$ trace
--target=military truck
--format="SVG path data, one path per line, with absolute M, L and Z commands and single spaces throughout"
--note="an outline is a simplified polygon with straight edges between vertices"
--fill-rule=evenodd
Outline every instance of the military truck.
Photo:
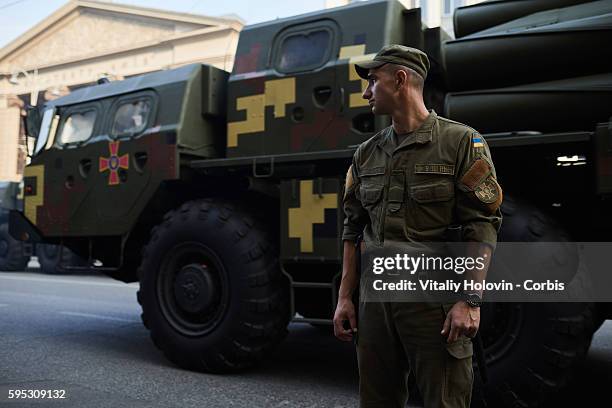
M 8 223 L 9 213 L 9 208 L 16 208 L 16 200 L 18 189 L 18 183 L 3 181 L 0 184 L 0 271 L 20 271 L 26 268 L 29 258 L 25 253 L 24 249 L 26 245 L 22 242 L 15 239 L 9 234 L 9 227 Z
M 86 258 L 102 260 L 101 271 L 124 282 L 140 281 L 137 299 L 142 306 L 142 319 L 157 347 L 177 366 L 211 372 L 232 372 L 258 363 L 284 337 L 289 321 L 331 325 L 341 272 L 343 211 L 340 205 L 345 174 L 356 147 L 390 123 L 390 118 L 374 116 L 361 94 L 367 84 L 355 74 L 353 65 L 391 42 L 425 49 L 433 64 L 425 86 L 426 105 L 442 115 L 471 125 L 482 133 L 490 146 L 505 194 L 500 241 L 605 241 L 612 230 L 611 114 L 610 59 L 599 58 L 612 52 L 609 2 L 559 1 L 494 1 L 459 9 L 454 16 L 458 38 L 452 39 L 442 29 L 423 26 L 420 9 L 405 9 L 399 2 L 375 0 L 245 27 L 241 33 L 231 74 L 208 65 L 195 64 L 81 89 L 28 112 L 28 134 L 37 138 L 31 162 L 24 171 L 24 212 L 11 211 L 11 233 L 19 240 L 59 244 Z M 486 303 L 481 328 L 489 371 L 489 383 L 478 388 L 477 399 L 493 406 L 532 406 L 565 385 L 576 363 L 584 357 L 597 326 L 612 314 L 607 304 L 581 303 L 547 304 Z

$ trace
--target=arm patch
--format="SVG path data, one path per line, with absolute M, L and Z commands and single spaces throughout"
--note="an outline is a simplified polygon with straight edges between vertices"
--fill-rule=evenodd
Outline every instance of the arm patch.
M 501 204 L 503 197 L 503 193 L 501 187 L 497 181 L 494 177 L 490 176 L 481 183 L 475 188 L 474 193 L 478 200 L 486 206 L 490 213 L 494 213 L 498 209 Z
M 491 172 L 491 166 L 485 159 L 481 158 L 477 158 L 463 176 L 460 181 L 463 185 L 467 187 L 469 191 L 474 191 L 477 186 L 482 183 L 485 179 Z

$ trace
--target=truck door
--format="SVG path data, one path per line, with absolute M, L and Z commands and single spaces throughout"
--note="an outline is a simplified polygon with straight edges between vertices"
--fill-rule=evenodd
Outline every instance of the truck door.
M 98 179 L 96 184 L 94 197 L 98 204 L 95 206 L 98 218 L 103 223 L 119 223 L 128 222 L 129 218 L 137 217 L 138 212 L 136 205 L 139 200 L 140 194 L 147 188 L 153 170 L 147 160 L 152 156 L 151 147 L 151 136 L 145 132 L 153 125 L 156 111 L 156 98 L 154 93 L 147 91 L 122 97 L 115 101 L 110 109 L 106 129 L 109 135 L 107 140 L 98 145 L 98 153 L 94 164 Z
M 83 152 L 82 146 L 98 134 L 104 117 L 102 105 L 97 101 L 83 104 L 59 108 L 54 119 L 48 118 L 54 122 L 45 141 L 40 139 L 36 150 L 38 154 L 33 157 L 32 162 L 24 171 L 25 211 L 27 218 L 47 236 L 59 236 L 72 232 L 71 219 L 91 193 L 92 184 L 80 177 L 78 164 Z M 54 114 L 50 108 L 47 113 Z

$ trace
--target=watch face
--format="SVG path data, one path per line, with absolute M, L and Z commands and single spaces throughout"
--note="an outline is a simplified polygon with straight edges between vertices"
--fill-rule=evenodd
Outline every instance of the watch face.
M 475 307 L 479 307 L 481 303 L 481 299 L 479 295 L 477 294 L 468 294 L 467 297 L 467 301 L 470 305 Z

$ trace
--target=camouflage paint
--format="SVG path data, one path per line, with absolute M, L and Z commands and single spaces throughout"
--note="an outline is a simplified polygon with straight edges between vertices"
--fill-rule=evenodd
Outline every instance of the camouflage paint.
M 353 72 L 353 58 L 375 53 L 387 41 L 396 40 L 401 42 L 404 31 L 403 6 L 397 2 L 383 1 L 374 1 L 248 26 L 242 31 L 236 54 L 236 63 L 228 84 L 228 157 L 237 157 L 308 152 L 342 149 L 359 144 L 373 134 L 377 126 L 386 126 L 386 121 L 375 121 L 373 116 L 369 119 L 374 125 L 365 132 L 356 128 L 354 120 L 361 115 L 372 115 L 367 102 L 361 98 L 364 84 Z M 322 66 L 313 70 L 286 74 L 277 71 L 274 66 L 280 41 L 286 33 L 301 29 L 310 31 L 318 27 L 326 28 L 332 32 L 332 46 L 330 59 Z M 262 95 L 261 84 L 288 77 L 295 78 L 295 102 L 287 102 L 285 116 L 276 116 Z M 328 90 L 330 98 L 323 104 L 317 103 L 315 93 L 322 88 Z M 372 21 L 384 21 L 388 24 L 371 24 Z M 239 133 L 246 129 L 249 133 Z
M 317 179 L 293 180 L 286 180 L 281 183 L 281 258 L 294 260 L 309 259 L 336 261 L 340 259 L 341 255 L 338 238 L 342 230 L 342 211 L 339 205 L 343 180 L 336 178 L 315 178 Z

